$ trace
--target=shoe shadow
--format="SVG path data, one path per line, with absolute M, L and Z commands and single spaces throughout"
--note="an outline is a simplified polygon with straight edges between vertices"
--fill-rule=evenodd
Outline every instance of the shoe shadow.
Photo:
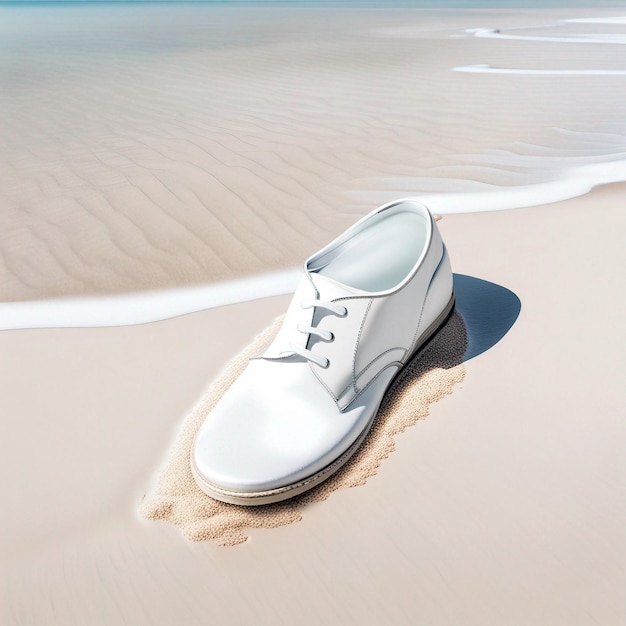
M 488 281 L 466 275 L 454 274 L 455 308 L 446 323 L 427 345 L 409 362 L 388 392 L 389 397 L 403 393 L 404 389 L 419 377 L 436 368 L 450 369 L 479 355 L 491 348 L 502 339 L 514 324 L 521 310 L 521 303 L 518 297 L 509 289 Z
M 466 275 L 454 274 L 454 287 L 456 299 L 456 311 L 462 319 L 465 327 L 467 345 L 462 358 L 463 363 L 481 354 L 491 348 L 501 340 L 515 323 L 521 310 L 521 301 L 513 292 L 506 288 L 488 281 Z

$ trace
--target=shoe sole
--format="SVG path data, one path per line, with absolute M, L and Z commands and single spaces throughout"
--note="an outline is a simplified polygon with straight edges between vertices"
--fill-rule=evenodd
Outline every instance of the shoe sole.
M 248 506 L 255 506 L 279 502 L 296 496 L 316 486 L 328 478 L 342 467 L 355 453 L 369 433 L 378 413 L 381 404 L 386 394 L 400 375 L 404 372 L 407 365 L 412 362 L 450 318 L 454 310 L 455 300 L 454 293 L 449 302 L 441 313 L 421 337 L 415 350 L 407 362 L 396 374 L 388 386 L 370 420 L 364 429 L 350 447 L 331 463 L 316 473 L 295 483 L 278 488 L 261 492 L 241 492 L 223 489 L 208 482 L 199 472 L 191 455 L 191 468 L 195 481 L 204 493 L 217 500 L 232 504 Z

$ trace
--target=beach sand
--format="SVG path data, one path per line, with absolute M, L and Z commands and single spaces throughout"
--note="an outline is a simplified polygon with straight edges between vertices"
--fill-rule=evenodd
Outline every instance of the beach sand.
M 615 291 L 624 281 L 624 250 L 617 238 L 606 235 L 623 227 L 623 186 L 601 188 L 586 197 L 536 209 L 445 217 L 441 226 L 457 272 L 490 280 L 513 291 L 523 303 L 518 320 L 498 344 L 466 363 L 466 378 L 449 396 L 430 407 L 430 416 L 396 438 L 396 449 L 364 487 L 336 490 L 328 500 L 304 507 L 301 522 L 276 529 L 251 529 L 248 542 L 233 549 L 187 541 L 173 525 L 140 520 L 136 507 L 149 490 L 183 419 L 222 365 L 285 308 L 287 297 L 234 305 L 157 323 L 122 328 L 26 330 L 1 333 L 4 433 L 2 440 L 3 546 L 5 577 L 2 623 L 203 624 L 208 619 L 230 624 L 292 622 L 482 624 L 486 623 L 621 624 L 625 615 L 625 519 L 624 408 L 624 299 Z
M 103 18 L 95 31 L 65 26 L 90 54 L 71 56 L 78 43 L 59 50 L 35 81 L 36 45 L 21 40 L 22 64 L 11 75 L 11 89 L 2 93 L 1 227 L 3 302 L 186 286 L 291 267 L 382 199 L 450 191 L 488 203 L 495 185 L 534 207 L 443 216 L 440 226 L 460 285 L 466 285 L 460 308 L 469 343 L 451 393 L 427 407 L 428 414 L 395 437 L 395 448 L 361 486 L 337 488 L 324 500 L 301 505 L 300 521 L 275 528 L 245 528 L 245 542 L 231 547 L 187 539 L 173 523 L 145 520 L 139 506 L 154 491 L 186 418 L 227 363 L 286 309 L 290 296 L 260 298 L 142 325 L 101 328 L 47 328 L 0 331 L 2 497 L 0 623 L 9 625 L 252 624 L 623 625 L 626 621 L 626 431 L 624 385 L 626 373 L 624 207 L 626 185 L 619 183 L 626 133 L 618 104 L 624 101 L 626 77 L 607 75 L 540 77 L 451 71 L 455 67 L 483 64 L 512 68 L 618 68 L 625 47 L 618 43 L 558 43 L 501 39 L 470 35 L 463 29 L 483 27 L 534 37 L 548 33 L 626 35 L 626 26 L 556 22 L 560 19 L 611 16 L 611 11 L 343 12 L 301 20 L 287 10 L 279 21 L 250 13 L 227 37 L 239 37 L 236 51 L 217 40 L 208 66 L 200 35 L 210 26 L 216 38 L 224 24 L 184 18 L 170 26 L 171 46 L 164 53 L 160 9 L 128 16 L 130 33 L 142 18 L 146 31 L 135 49 L 102 45 L 112 26 Z M 583 195 L 541 205 L 549 190 L 590 187 L 613 179 Z M 487 299 L 479 281 L 488 281 L 502 298 Z M 553 24 L 552 29 L 506 30 L 527 25 Z

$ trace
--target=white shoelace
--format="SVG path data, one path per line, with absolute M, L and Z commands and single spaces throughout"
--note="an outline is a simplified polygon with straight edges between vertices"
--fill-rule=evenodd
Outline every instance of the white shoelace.
M 343 317 L 348 314 L 345 306 L 327 301 L 317 300 L 312 301 L 304 301 L 300 304 L 303 309 L 312 308 L 322 308 L 338 316 Z M 299 355 L 323 368 L 327 368 L 330 364 L 329 359 L 323 356 L 314 353 L 310 350 L 292 342 L 289 347 Z M 309 326 L 305 326 L 298 324 L 297 330 L 302 333 L 316 336 L 326 341 L 330 342 L 334 340 L 334 335 L 330 331 Z

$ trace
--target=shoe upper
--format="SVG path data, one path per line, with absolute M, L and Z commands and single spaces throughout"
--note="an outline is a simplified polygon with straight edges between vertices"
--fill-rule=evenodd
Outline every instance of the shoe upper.
M 198 433 L 192 454 L 195 470 L 209 483 L 223 489 L 246 492 L 273 490 L 304 479 L 322 469 L 349 448 L 371 421 L 393 377 L 411 357 L 425 332 L 433 325 L 452 298 L 452 275 L 449 260 L 437 226 L 426 207 L 410 199 L 387 204 L 366 216 L 305 262 L 303 275 L 278 334 L 265 352 L 249 362 L 248 366 L 210 413 Z
M 314 373 L 343 411 L 382 370 L 394 364 L 403 364 L 412 353 L 422 331 L 428 328 L 450 299 L 452 292 L 452 276 L 444 246 L 436 224 L 425 206 L 413 201 L 401 201 L 384 207 L 367 216 L 305 263 L 304 275 L 293 299 L 280 332 L 261 358 L 280 359 L 294 354 L 293 345 L 300 345 L 328 360 L 326 368 L 311 362 Z M 312 308 L 303 308 L 302 303 L 328 301 L 342 305 L 347 311 L 341 316 Z M 328 341 L 297 331 L 301 328 L 312 327 L 330 332 L 332 340 Z

